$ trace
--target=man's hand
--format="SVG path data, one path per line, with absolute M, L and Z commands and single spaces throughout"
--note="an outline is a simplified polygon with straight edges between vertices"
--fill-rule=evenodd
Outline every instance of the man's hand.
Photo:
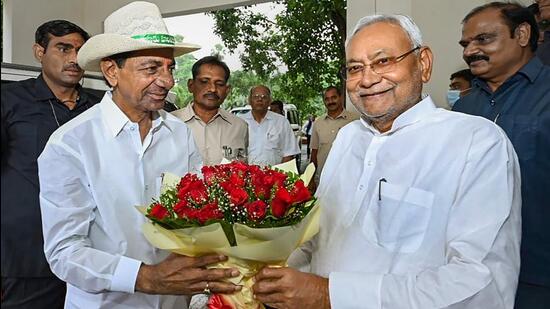
M 286 156 L 282 158 L 281 163 L 284 163 L 290 161 L 296 157 L 294 156 L 290 155 L 292 156 Z
M 274 308 L 313 308 L 317 309 L 330 308 L 330 304 L 328 286 L 328 279 L 311 274 L 302 272 L 289 268 L 263 268 L 255 277 L 256 282 L 253 287 L 253 289 L 256 299 Z
M 207 290 L 213 293 L 232 293 L 241 289 L 243 287 L 222 281 L 222 279 L 238 276 L 239 272 L 235 269 L 207 269 L 206 266 L 226 260 L 226 256 L 214 255 L 207 255 L 199 257 L 190 257 L 171 253 L 165 260 L 158 264 L 154 265 L 148 265 L 142 264 L 138 273 L 136 284 L 136 291 L 151 294 L 191 295 L 205 292 Z

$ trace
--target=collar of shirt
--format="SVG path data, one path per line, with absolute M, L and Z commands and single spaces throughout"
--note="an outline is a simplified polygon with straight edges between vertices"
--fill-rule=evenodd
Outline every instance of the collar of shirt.
M 327 113 L 324 118 L 327 119 L 335 120 L 336 119 L 341 118 L 346 119 L 348 116 L 350 114 L 346 112 L 348 111 L 344 109 L 340 114 L 333 118 L 334 117 L 329 116 L 329 114 Z
M 63 105 L 54 94 L 46 83 L 43 77 L 43 74 L 40 74 L 36 79 L 34 86 L 34 94 L 37 101 L 46 101 L 53 100 Z M 88 96 L 84 90 L 83 92 L 80 84 L 77 84 L 75 87 L 78 93 L 79 99 L 76 103 L 75 109 L 83 105 L 87 104 L 90 100 Z
M 398 116 L 393 122 L 391 129 L 387 132 L 381 133 L 373 126 L 369 123 L 361 116 L 361 123 L 375 135 L 390 135 L 399 130 L 406 127 L 411 125 L 427 117 L 432 112 L 436 110 L 436 106 L 430 96 L 426 96 L 426 97 Z
M 202 120 L 195 112 L 193 108 L 194 102 L 192 102 L 182 110 L 181 119 L 185 122 L 187 122 L 194 118 L 198 120 L 203 121 Z M 233 124 L 229 116 L 228 117 L 228 112 L 221 108 L 218 108 L 218 110 L 216 114 L 210 121 L 211 122 L 215 120 L 216 118 L 221 117 L 222 119 L 230 124 Z
M 42 74 L 40 74 L 36 79 L 35 86 L 34 84 L 36 100 L 40 101 L 44 101 L 52 99 L 56 100 L 57 98 L 56 97 L 46 83 L 44 79 Z
M 131 122 L 129 118 L 124 113 L 116 104 L 112 99 L 112 95 L 111 91 L 107 91 L 104 96 L 100 103 L 100 107 L 102 114 L 102 116 L 105 122 L 113 136 L 114 137 L 118 135 L 122 130 L 127 123 Z M 166 126 L 170 131 L 172 131 L 168 124 L 165 120 L 166 120 L 166 114 L 163 110 L 154 112 L 154 117 L 152 125 L 152 129 L 156 129 L 158 127 L 162 125 Z
M 275 115 L 279 115 L 273 112 L 268 110 L 265 116 L 262 120 L 262 124 L 265 120 L 270 120 L 275 119 L 273 118 L 277 116 Z M 243 119 L 254 120 L 255 120 L 253 116 L 252 111 L 249 111 L 242 116 Z
M 525 64 L 521 69 L 505 81 L 502 86 L 497 89 L 498 90 L 506 88 L 505 84 L 506 85 L 517 80 L 522 77 L 525 77 L 530 83 L 534 83 L 544 66 L 544 65 L 538 57 L 533 57 L 530 61 Z M 473 85 L 491 94 L 493 93 L 490 89 L 486 81 L 478 77 L 473 79 Z

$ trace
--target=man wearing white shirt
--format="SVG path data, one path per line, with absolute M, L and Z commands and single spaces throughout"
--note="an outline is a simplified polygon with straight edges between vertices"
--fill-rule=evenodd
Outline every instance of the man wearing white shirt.
M 232 293 L 240 288 L 221 280 L 239 274 L 235 269 L 206 269 L 207 265 L 224 260 L 223 256 L 211 255 L 195 258 L 164 252 L 152 247 L 141 233 L 141 226 L 147 219 L 135 209 L 135 205 L 147 205 L 158 195 L 161 173 L 166 172 L 182 175 L 188 172 L 199 172 L 201 159 L 189 128 L 175 117 L 162 110 L 168 90 L 174 85 L 172 71 L 175 65 L 174 57 L 198 49 L 197 45 L 184 43 L 175 44 L 172 36 L 167 33 L 161 14 L 156 5 L 145 2 L 133 2 L 111 14 L 105 21 L 105 34 L 96 35 L 81 47 L 78 57 L 79 65 L 89 71 L 100 71 L 113 90 L 106 93 L 101 102 L 54 132 L 38 160 L 45 254 L 54 274 L 67 282 L 66 308 L 187 308 L 188 296 L 174 296 L 213 292 Z
M 252 164 L 265 165 L 275 165 L 284 162 L 290 161 L 295 155 L 300 153 L 297 142 L 289 122 L 284 116 L 275 113 L 268 110 L 271 103 L 271 94 L 269 88 L 263 85 L 254 86 L 250 91 L 249 100 L 252 110 L 241 117 L 248 123 L 249 137 L 248 162 Z
M 513 308 L 520 263 L 519 250 L 521 223 L 520 177 L 517 156 L 503 131 L 490 121 L 437 108 L 430 97 L 422 98 L 422 84 L 430 80 L 433 54 L 422 42 L 420 31 L 410 18 L 400 15 L 373 15 L 360 20 L 346 46 L 346 86 L 350 99 L 362 115 L 361 120 L 353 122 L 339 132 L 323 170 L 317 196 L 322 208 L 319 234 L 291 256 L 288 264 L 312 271 L 307 274 L 291 268 L 265 268 L 257 275 L 254 290 L 257 299 L 273 307 L 286 308 Z

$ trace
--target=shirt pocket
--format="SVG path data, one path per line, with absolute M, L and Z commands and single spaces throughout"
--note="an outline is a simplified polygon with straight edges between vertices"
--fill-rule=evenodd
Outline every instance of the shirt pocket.
M 268 132 L 267 134 L 267 138 L 266 143 L 265 145 L 266 149 L 278 149 L 278 134 L 275 132 Z
M 386 182 L 379 182 L 370 207 L 365 218 L 363 229 L 366 235 L 370 236 L 380 246 L 390 251 L 396 252 L 409 253 L 415 252 L 423 242 L 431 215 L 434 193 L 417 188 L 398 185 Z

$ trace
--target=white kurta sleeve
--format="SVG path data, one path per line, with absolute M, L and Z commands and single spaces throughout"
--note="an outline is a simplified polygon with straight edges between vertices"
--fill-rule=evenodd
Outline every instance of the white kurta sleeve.
M 295 155 L 300 153 L 300 151 L 298 147 L 297 140 L 293 132 L 289 122 L 285 119 L 283 123 L 283 128 L 281 133 L 282 141 L 282 147 L 281 152 L 283 157 Z
M 287 261 L 288 266 L 299 270 L 303 272 L 311 272 L 311 264 L 312 252 L 317 241 L 317 236 L 314 236 L 313 238 L 303 244 L 295 250 L 291 254 Z
M 88 235 L 91 224 L 96 220 L 94 211 L 96 205 L 88 187 L 83 165 L 79 153 L 63 144 L 54 143 L 50 141 L 38 159 L 40 188 L 40 202 L 42 217 L 45 256 L 54 274 L 63 280 L 87 292 L 96 293 L 107 291 L 134 292 L 135 284 L 141 261 L 119 255 L 114 255 L 94 248 Z
M 195 141 L 191 130 L 189 128 L 187 136 L 188 143 L 189 163 L 189 169 L 188 169 L 190 173 L 199 174 L 201 173 L 201 169 L 203 165 L 203 160 Z

